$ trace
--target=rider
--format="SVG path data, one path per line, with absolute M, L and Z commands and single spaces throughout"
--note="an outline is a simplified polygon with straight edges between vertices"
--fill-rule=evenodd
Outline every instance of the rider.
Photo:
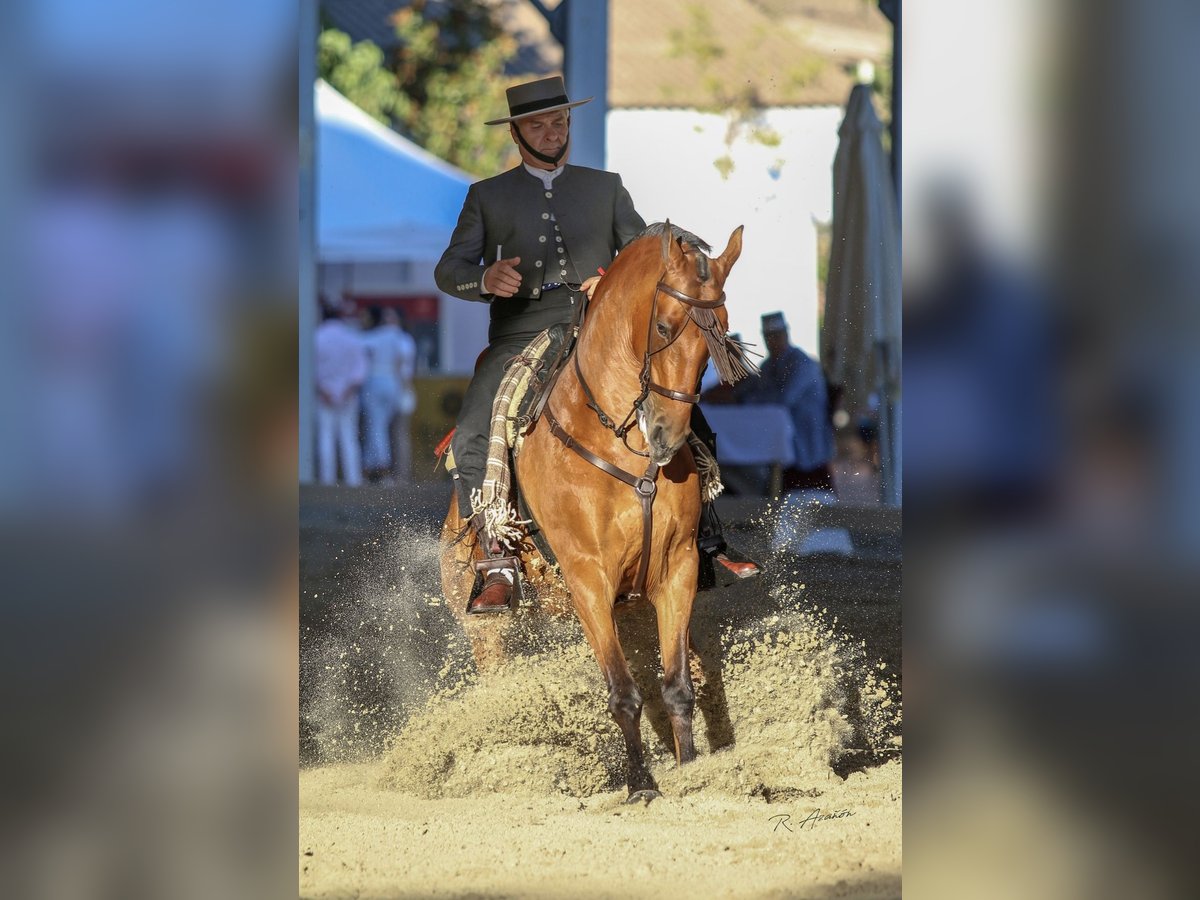
M 511 87 L 507 92 L 509 116 L 489 121 L 487 125 L 508 124 L 523 165 L 470 186 L 451 241 L 434 271 L 439 289 L 462 299 L 490 303 L 489 341 L 464 397 L 452 443 L 456 470 L 453 475 L 461 515 L 472 522 L 487 555 L 498 559 L 485 575 L 482 593 L 472 602 L 469 612 L 491 612 L 509 609 L 514 578 L 510 563 L 502 562 L 499 544 L 472 515 L 471 492 L 482 487 L 487 455 L 491 409 L 505 367 L 542 329 L 571 322 L 577 306 L 593 295 L 601 269 L 608 267 L 618 251 L 646 227 L 617 174 L 565 164 L 569 150 L 570 109 L 592 100 L 569 101 L 562 77 L 555 76 Z M 705 509 L 699 545 L 738 578 L 757 574 L 759 567 L 744 558 L 730 559 L 713 512 Z M 692 426 L 702 437 L 710 433 L 696 407 Z

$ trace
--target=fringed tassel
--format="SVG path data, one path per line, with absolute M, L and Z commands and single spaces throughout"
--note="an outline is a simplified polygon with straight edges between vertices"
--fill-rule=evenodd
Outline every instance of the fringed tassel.
M 510 552 L 516 552 L 524 534 L 523 527 L 531 523 L 527 520 L 520 520 L 516 511 L 511 504 L 500 498 L 493 496 L 485 502 L 482 490 L 476 489 L 471 492 L 472 515 L 482 516 L 485 527 L 488 533 Z
M 709 355 L 721 381 L 727 384 L 733 384 L 748 376 L 758 374 L 758 365 L 749 357 L 762 355 L 750 349 L 750 345 L 742 341 L 730 338 L 727 333 L 720 329 L 719 321 L 712 310 L 694 309 L 689 312 L 693 320 L 702 331 L 709 351 Z
M 726 337 L 731 370 L 735 381 L 753 375 L 759 375 L 759 365 L 750 356 L 756 356 L 761 359 L 763 355 L 751 349 L 752 345 L 742 341 Z
M 696 464 L 700 482 L 700 490 L 702 502 L 710 503 L 716 499 L 724 490 L 718 463 L 706 444 L 693 433 L 689 433 L 688 440 L 693 452 L 693 456 Z

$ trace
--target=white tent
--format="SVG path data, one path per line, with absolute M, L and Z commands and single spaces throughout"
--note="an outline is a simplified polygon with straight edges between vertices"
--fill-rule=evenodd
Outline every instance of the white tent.
M 447 246 L 472 177 L 424 150 L 367 115 L 324 81 L 318 81 L 316 88 L 318 147 L 317 247 L 319 263 L 363 263 L 411 260 L 436 261 Z

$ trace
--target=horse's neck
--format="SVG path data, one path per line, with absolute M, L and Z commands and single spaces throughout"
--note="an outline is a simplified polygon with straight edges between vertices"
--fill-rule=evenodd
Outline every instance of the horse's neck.
M 631 324 L 617 297 L 611 296 L 588 310 L 588 320 L 582 332 L 575 352 L 579 368 L 595 401 L 618 426 L 625 420 L 640 392 L 641 358 L 635 358 L 629 342 L 632 328 L 638 328 L 638 316 Z M 555 414 L 576 438 L 591 435 L 604 442 L 620 444 L 613 434 L 602 426 L 595 412 L 588 407 L 588 399 L 573 362 L 566 367 L 551 396 Z M 640 431 L 634 423 L 629 439 L 630 445 L 644 450 Z

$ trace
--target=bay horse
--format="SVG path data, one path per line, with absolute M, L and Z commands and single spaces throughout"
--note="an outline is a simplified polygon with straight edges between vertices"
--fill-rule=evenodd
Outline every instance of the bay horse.
M 695 693 L 689 663 L 689 628 L 698 575 L 697 535 L 701 502 L 697 468 L 687 439 L 696 386 L 710 356 L 723 380 L 734 381 L 748 370 L 741 346 L 729 340 L 723 285 L 742 248 L 742 226 L 734 230 L 723 253 L 713 259 L 703 254 L 708 245 L 669 223 L 652 225 L 623 249 L 598 285 L 579 334 L 573 357 L 564 365 L 514 464 L 523 500 L 557 560 L 562 581 L 608 687 L 608 708 L 625 738 L 629 802 L 658 797 L 657 786 L 643 756 L 640 729 L 643 702 L 618 638 L 615 611 L 619 600 L 646 600 L 655 610 L 663 670 L 662 695 L 680 765 L 696 758 L 692 727 Z M 496 617 L 467 616 L 464 608 L 474 578 L 457 503 L 452 501 L 443 529 L 442 573 L 447 602 L 466 628 L 482 670 L 500 648 Z M 526 579 L 543 599 L 538 582 L 554 579 L 536 549 L 526 543 L 520 553 Z

